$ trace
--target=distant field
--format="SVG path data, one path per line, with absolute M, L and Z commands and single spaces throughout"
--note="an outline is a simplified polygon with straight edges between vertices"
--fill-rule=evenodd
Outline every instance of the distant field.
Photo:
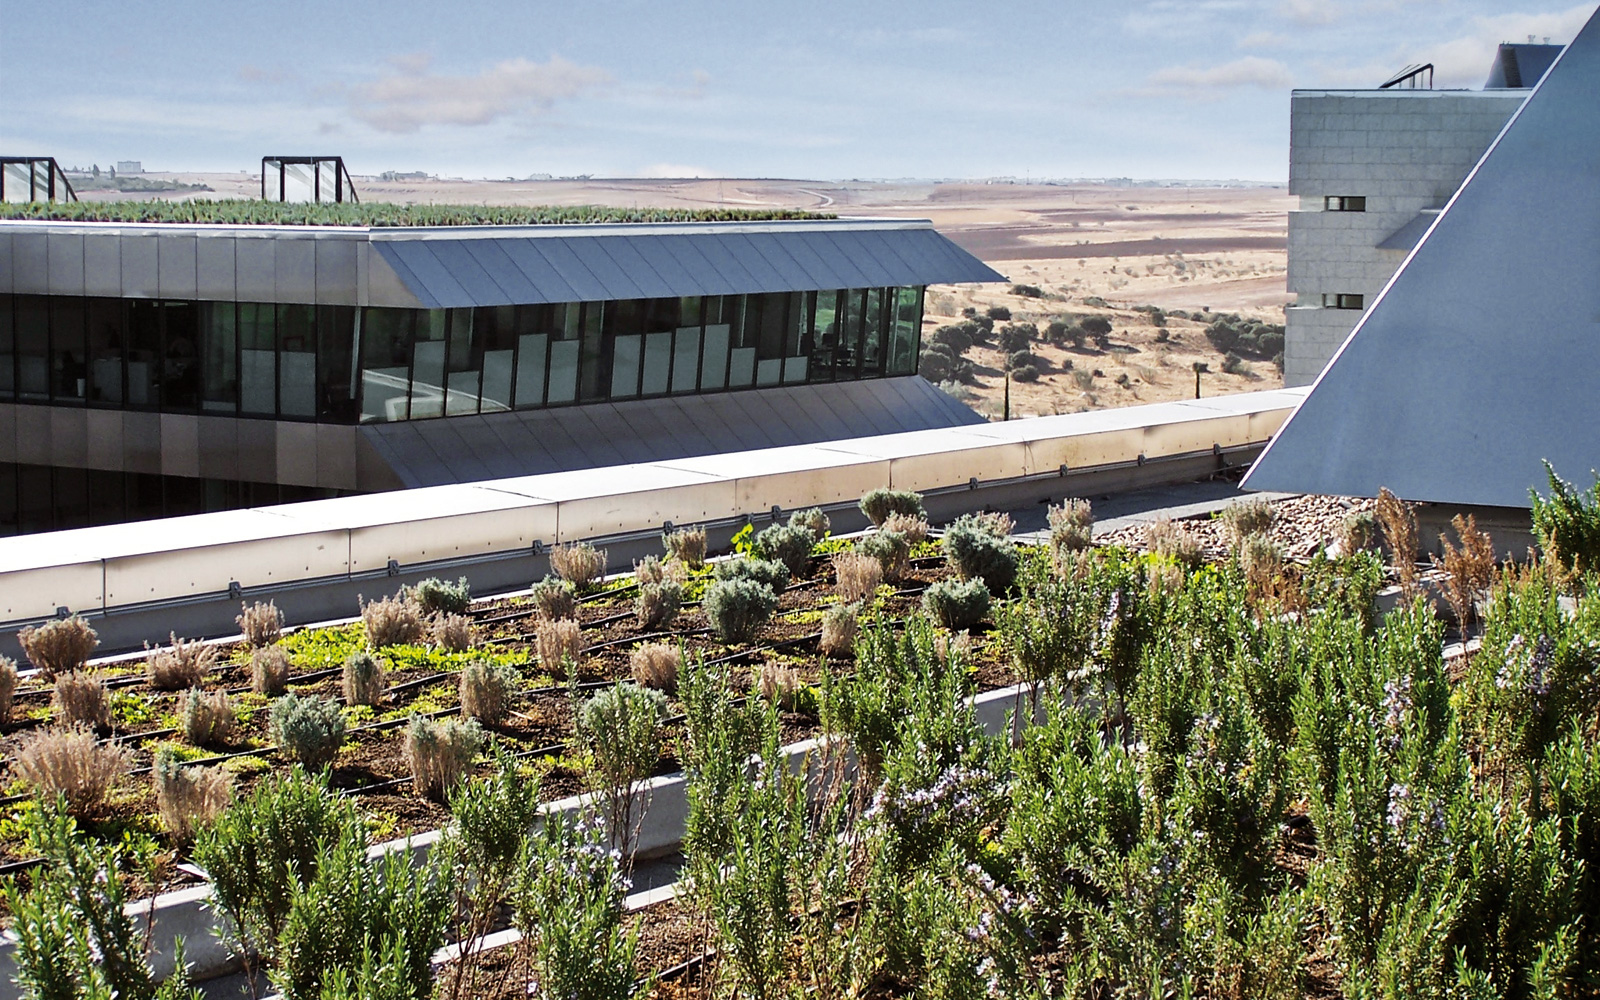
M 1114 325 L 1111 343 L 1105 352 L 1038 346 L 1033 352 L 1043 363 L 1039 383 L 1012 386 L 1012 416 L 1066 412 L 1194 396 L 1193 363 L 1208 364 L 1201 391 L 1209 395 L 1278 387 L 1282 377 L 1270 363 L 1251 360 L 1239 375 L 1221 374 L 1223 358 L 1202 335 L 1205 313 L 1233 313 L 1281 325 L 1285 302 L 1286 214 L 1294 202 L 1283 187 L 1139 187 L 1095 184 L 1055 185 L 954 182 L 826 182 L 795 179 L 601 179 L 534 181 L 448 180 L 382 182 L 357 177 L 356 186 L 363 200 L 404 203 L 515 205 L 602 205 L 620 208 L 797 209 L 863 216 L 930 219 L 951 239 L 1017 283 L 1039 287 L 1044 298 L 1012 296 L 1007 285 L 930 288 L 926 332 L 957 319 L 962 309 L 1005 305 L 1018 321 L 1031 321 L 1043 329 L 1051 319 L 1103 315 Z M 142 174 L 149 181 L 204 185 L 208 192 L 151 193 L 156 198 L 232 198 L 257 196 L 259 182 L 253 174 Z M 996 417 L 1002 408 L 1004 354 L 978 345 L 967 355 L 975 364 L 968 403 Z M 1140 305 L 1201 314 L 1202 321 L 1170 319 L 1164 343 Z M 91 191 L 83 200 L 128 197 L 126 193 Z

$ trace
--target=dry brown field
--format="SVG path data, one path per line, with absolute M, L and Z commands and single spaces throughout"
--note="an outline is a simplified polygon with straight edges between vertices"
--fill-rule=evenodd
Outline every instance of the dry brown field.
M 1062 349 L 1041 343 L 1033 352 L 1045 363 L 1038 383 L 1011 385 L 1011 416 L 1057 413 L 1193 397 L 1193 363 L 1205 363 L 1201 392 L 1210 395 L 1278 387 L 1282 376 L 1270 362 L 1250 362 L 1242 375 L 1221 374 L 1223 357 L 1203 338 L 1204 321 L 1169 318 L 1167 342 L 1157 342 L 1158 330 L 1136 306 L 1152 304 L 1170 312 L 1233 313 L 1281 324 L 1285 302 L 1286 217 L 1293 201 L 1282 186 L 1164 186 L 1103 183 L 1037 184 L 997 182 L 828 182 L 782 179 L 581 179 L 540 181 L 436 179 L 387 182 L 357 176 L 356 187 L 365 201 L 715 208 L 801 208 L 853 216 L 931 219 L 944 234 L 1016 283 L 1040 288 L 1043 298 L 1012 296 L 1009 284 L 930 287 L 924 333 L 957 319 L 962 309 L 1005 305 L 1017 321 L 1031 321 L 1043 329 L 1052 318 L 1106 314 L 1115 329 L 1108 351 Z M 967 402 L 993 418 L 1003 415 L 1004 354 L 981 344 L 967 353 L 976 371 Z M 259 189 L 254 174 L 146 174 L 147 178 L 206 184 L 213 191 L 200 197 L 256 197 Z

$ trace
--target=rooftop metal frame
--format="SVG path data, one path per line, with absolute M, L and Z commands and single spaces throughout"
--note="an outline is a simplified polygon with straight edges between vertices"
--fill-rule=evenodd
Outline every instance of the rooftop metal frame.
M 0 202 L 38 201 L 55 202 L 59 201 L 76 202 L 78 198 L 75 190 L 54 157 L 0 156 Z M 29 193 L 28 199 L 13 198 L 7 188 L 7 177 L 17 172 L 10 168 L 27 166 Z M 46 197 L 39 197 L 41 185 Z M 44 175 L 42 182 L 39 174 L 42 166 Z M 62 193 L 66 194 L 64 198 L 57 195 Z
M 347 200 L 359 204 L 359 199 L 348 171 L 341 156 L 298 156 L 270 155 L 262 157 L 261 192 L 262 200 L 283 202 L 287 200 L 287 166 L 310 166 L 313 201 L 319 204 L 330 199 L 323 198 L 321 166 L 326 163 L 335 164 L 334 185 L 331 201 L 338 204 Z M 269 177 L 276 172 L 277 192 L 275 198 L 269 191 Z

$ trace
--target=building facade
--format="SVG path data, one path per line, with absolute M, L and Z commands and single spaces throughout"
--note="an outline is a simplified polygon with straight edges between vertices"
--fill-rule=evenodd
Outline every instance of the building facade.
M 1287 286 L 1295 299 L 1286 312 L 1284 384 L 1299 385 L 1312 383 L 1348 336 L 1367 305 L 1378 294 L 1518 108 L 1560 49 L 1558 45 L 1502 45 L 1484 90 L 1379 89 L 1369 90 L 1296 90 L 1291 99 L 1290 194 L 1299 197 L 1299 207 L 1289 213 Z
M 841 221 L 401 229 L 0 221 L 0 533 L 598 465 L 640 450 L 657 458 L 749 446 L 757 410 L 783 401 L 773 416 L 794 442 L 978 420 L 916 377 L 924 287 L 931 283 L 1000 279 L 924 223 Z M 779 412 L 814 413 L 808 423 Z

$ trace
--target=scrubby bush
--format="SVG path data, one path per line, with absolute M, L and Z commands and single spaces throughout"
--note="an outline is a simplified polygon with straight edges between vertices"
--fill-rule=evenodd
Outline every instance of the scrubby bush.
M 441 650 L 449 652 L 463 652 L 473 647 L 475 629 L 471 618 L 463 614 L 441 613 L 432 622 L 432 639 L 435 646 Z
M 790 573 L 787 567 L 779 562 L 755 558 L 733 558 L 720 563 L 715 568 L 715 579 L 719 581 L 750 580 L 768 587 L 775 595 L 784 592 L 790 582 Z
M 584 752 L 591 785 L 605 797 L 609 836 L 625 856 L 631 857 L 637 822 L 642 819 L 642 805 L 636 794 L 640 785 L 649 779 L 658 764 L 664 748 L 663 724 L 668 714 L 666 697 L 662 693 L 626 681 L 595 694 L 579 709 L 575 729 Z
M 1040 376 L 1038 369 L 1033 364 L 1025 364 L 1013 369 L 1010 373 L 1012 379 L 1017 382 L 1022 383 L 1030 383 L 1037 382 Z
M 853 548 L 855 552 L 873 559 L 878 562 L 882 579 L 895 582 L 904 576 L 909 566 L 910 544 L 906 537 L 896 532 L 881 529 L 860 539 Z
M 241 614 L 236 617 L 236 622 L 247 645 L 258 649 L 272 646 L 281 640 L 284 617 L 281 611 L 276 608 L 275 602 L 258 602 L 254 604 L 241 604 Z
M 341 674 L 341 691 L 347 704 L 353 706 L 361 705 L 376 706 L 382 702 L 386 686 L 386 672 L 379 659 L 364 651 L 356 651 L 343 662 Z
M 935 344 L 946 346 L 953 352 L 949 356 L 958 357 L 972 346 L 972 328 L 964 325 L 944 325 L 935 329 L 928 337 L 926 343 L 930 345 Z
M 676 618 L 682 603 L 682 587 L 675 582 L 665 581 L 640 585 L 635 604 L 635 613 L 641 628 L 648 631 L 666 627 Z
M 1099 345 L 1103 346 L 1112 332 L 1112 325 L 1109 319 L 1101 315 L 1091 315 L 1083 318 L 1078 324 L 1085 333 Z
M 35 626 L 23 628 L 18 634 L 19 642 L 29 662 L 38 669 L 45 680 L 53 680 L 57 675 L 82 670 L 93 651 L 99 644 L 97 633 L 79 616 L 74 615 Z
M 277 645 L 253 649 L 251 656 L 251 688 L 253 692 L 270 697 L 281 695 L 286 690 L 291 664 L 290 657 L 287 651 Z
M 666 563 L 653 555 L 647 555 L 641 560 L 635 562 L 633 574 L 636 583 L 642 586 L 648 584 L 663 582 L 667 577 Z
M 704 527 L 688 527 L 663 533 L 663 545 L 669 557 L 693 568 L 698 568 L 704 565 L 707 550 L 706 533 Z
M 459 679 L 459 695 L 463 714 L 486 725 L 499 725 L 510 711 L 517 698 L 520 686 L 520 676 L 514 666 L 477 660 L 465 665 Z
M 584 832 L 560 821 L 545 823 L 537 834 L 527 839 L 518 867 L 520 877 L 515 896 L 515 923 L 526 941 L 533 942 L 528 959 L 531 979 L 527 993 L 535 1000 L 621 1000 L 653 993 L 649 976 L 641 987 L 635 965 L 639 933 L 624 929 L 625 897 L 629 885 L 618 858 L 591 843 Z
M 920 495 L 911 491 L 899 491 L 881 488 L 870 491 L 860 499 L 859 506 L 862 512 L 872 523 L 875 527 L 881 527 L 890 515 L 897 513 L 925 519 L 926 514 Z
M 1241 376 L 1250 374 L 1251 370 L 1248 364 L 1237 354 L 1230 352 L 1225 356 L 1221 369 L 1224 373 Z
M 0 654 L 0 726 L 9 725 L 12 719 L 12 715 L 14 695 L 18 677 L 17 667 L 15 661 Z
M 975 515 L 964 515 L 946 528 L 942 543 L 947 563 L 961 580 L 982 579 L 990 593 L 1003 593 L 1011 588 L 1018 572 L 1018 558 L 1015 546 L 1008 538 L 996 533 L 993 527 Z
M 321 769 L 333 761 L 343 743 L 346 731 L 346 721 L 338 703 L 330 699 L 289 693 L 273 702 L 269 715 L 269 729 L 276 746 L 291 759 L 312 769 Z
M 155 755 L 152 771 L 158 815 L 162 824 L 179 843 L 189 843 L 193 838 L 196 830 L 214 821 L 232 799 L 233 777 L 220 767 L 186 767 L 170 748 L 162 748 Z
M 859 628 L 858 616 L 860 605 L 853 603 L 831 605 L 823 614 L 819 648 L 825 655 L 834 656 L 847 655 L 852 651 Z
M 828 535 L 831 528 L 831 521 L 825 512 L 819 508 L 814 507 L 794 512 L 789 518 L 788 525 L 792 528 L 803 530 L 811 537 L 813 545 L 821 542 Z
M 595 587 L 604 575 L 607 565 L 607 553 L 586 542 L 581 541 L 553 546 L 549 554 L 550 567 L 559 577 L 572 583 L 578 593 L 587 593 Z
M 750 641 L 778 607 L 778 598 L 770 586 L 751 578 L 721 579 L 708 588 L 703 599 L 703 610 L 713 631 L 722 642 L 732 644 Z
M 426 625 L 421 608 L 403 589 L 396 597 L 366 602 L 358 596 L 366 639 L 369 646 L 377 650 L 392 645 L 420 643 L 426 634 Z
M 463 576 L 455 583 L 432 577 L 421 580 L 408 592 L 426 615 L 448 614 L 463 615 L 469 610 L 471 602 L 470 587 L 467 578 Z
M 154 689 L 164 691 L 184 690 L 201 684 L 217 659 L 217 648 L 198 641 L 185 641 L 171 633 L 169 648 L 149 652 L 146 661 L 147 679 Z
M 998 331 L 998 344 L 1001 350 L 1009 354 L 1028 351 L 1034 341 L 1038 339 L 1038 328 L 1032 323 L 1007 324 Z
M 1020 350 L 1006 357 L 1005 366 L 1007 370 L 1014 370 L 1025 365 L 1036 365 L 1038 359 L 1026 350 Z
M 923 595 L 922 604 L 924 612 L 947 628 L 959 631 L 965 631 L 980 623 L 988 612 L 991 598 L 989 590 L 982 578 L 976 576 L 963 582 L 953 581 L 939 581 L 929 586 Z
M 1379 542 L 1379 527 L 1375 515 L 1370 511 L 1362 510 L 1349 512 L 1340 522 L 1334 540 L 1341 554 L 1346 556 L 1369 550 Z
M 56 676 L 52 696 L 52 705 L 57 721 L 68 726 L 84 726 L 107 732 L 111 727 L 111 699 L 104 680 L 86 671 L 71 671 Z
M 573 619 L 577 617 L 577 604 L 575 587 L 569 581 L 547 576 L 531 588 L 530 597 L 538 617 L 546 621 Z
M 581 662 L 585 645 L 578 622 L 570 619 L 541 620 L 536 626 L 534 647 L 541 667 L 555 676 L 566 676 L 569 670 L 575 671 Z
M 636 683 L 643 687 L 667 693 L 675 692 L 683 655 L 678 646 L 665 643 L 646 643 L 633 650 L 629 659 L 631 676 Z
M 1044 297 L 1044 292 L 1037 286 L 1025 284 L 1013 284 L 1010 289 L 1010 294 L 1021 297 L 1040 298 Z
M 883 580 L 883 570 L 878 560 L 867 553 L 849 550 L 833 554 L 832 563 L 836 578 L 835 590 L 842 602 L 849 603 L 859 602 L 873 595 Z
M 235 726 L 235 712 L 226 691 L 205 692 L 199 688 L 192 688 L 177 698 L 177 714 L 179 726 L 188 742 L 197 747 L 214 747 L 224 745 L 231 739 Z
M 788 525 L 772 525 L 756 535 L 752 544 L 752 553 L 758 558 L 779 562 L 787 568 L 790 575 L 796 578 L 803 578 L 809 566 L 809 557 L 814 544 L 813 536 L 806 528 Z
M 987 308 L 985 312 L 986 317 L 992 321 L 1000 321 L 1002 322 L 1011 320 L 1011 312 L 1008 307 L 1001 305 L 995 305 Z
M 484 746 L 485 734 L 475 719 L 449 719 L 433 720 L 414 714 L 409 718 L 404 747 L 405 757 L 412 773 L 415 790 L 422 797 L 442 801 L 468 771 L 473 759 Z
M 945 345 L 933 345 L 919 353 L 917 373 L 932 383 L 955 382 L 965 381 L 960 366 L 966 362 L 960 362 L 947 349 L 938 350 Z M 970 372 L 970 365 L 966 371 Z
M 353 801 L 330 792 L 325 776 L 314 776 L 296 765 L 287 775 L 268 775 L 248 793 L 222 812 L 214 822 L 197 830 L 193 860 L 208 873 L 218 909 L 229 918 L 223 925 L 237 956 L 246 961 L 274 958 L 295 890 L 314 878 L 320 865 L 319 848 L 365 829 Z M 298 698 L 291 694 L 276 704 Z
M 61 795 L 73 816 L 82 818 L 98 814 L 106 803 L 113 787 L 128 770 L 132 760 L 131 750 L 112 744 L 98 742 L 92 729 L 80 725 L 34 731 L 23 737 L 16 749 L 12 767 L 13 773 L 35 792 L 48 796 Z
M 1596 473 L 1596 483 L 1587 490 L 1580 490 L 1557 475 L 1553 467 L 1546 461 L 1545 466 L 1550 492 L 1548 497 L 1540 496 L 1536 490 L 1530 489 L 1532 523 L 1536 539 L 1544 552 L 1567 568 L 1581 572 L 1590 572 L 1600 568 L 1600 473 Z

